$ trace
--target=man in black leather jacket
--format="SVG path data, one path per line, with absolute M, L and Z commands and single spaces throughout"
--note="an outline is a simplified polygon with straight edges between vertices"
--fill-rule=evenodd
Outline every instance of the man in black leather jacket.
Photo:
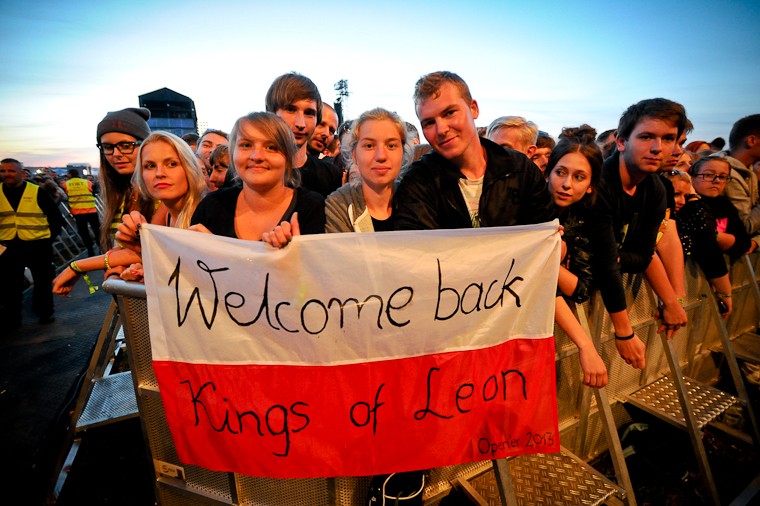
M 394 198 L 394 218 L 397 229 L 431 229 L 506 226 L 546 222 L 555 218 L 556 212 L 544 178 L 539 169 L 523 154 L 500 146 L 478 136 L 475 121 L 479 113 L 477 102 L 472 99 L 466 83 L 457 74 L 444 71 L 425 75 L 416 83 L 415 94 L 416 111 L 425 137 L 434 150 L 414 163 L 404 177 Z

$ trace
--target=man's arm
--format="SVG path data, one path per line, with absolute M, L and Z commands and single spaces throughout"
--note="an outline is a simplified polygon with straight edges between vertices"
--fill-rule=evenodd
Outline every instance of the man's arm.
M 747 184 L 741 176 L 736 170 L 731 169 L 732 180 L 727 183 L 726 187 L 725 194 L 733 204 L 745 226 L 747 233 L 753 236 L 760 234 L 760 201 L 756 202 L 752 202 L 751 197 L 751 192 Z

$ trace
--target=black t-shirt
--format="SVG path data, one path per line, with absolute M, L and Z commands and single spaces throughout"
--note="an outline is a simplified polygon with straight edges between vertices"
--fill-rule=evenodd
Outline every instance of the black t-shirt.
M 207 195 L 199 204 L 195 211 L 191 220 L 191 224 L 203 224 L 214 234 L 228 237 L 237 238 L 234 222 L 237 200 L 242 188 L 237 186 L 218 190 Z M 294 212 L 298 212 L 298 218 L 300 229 L 302 235 L 324 233 L 325 219 L 325 207 L 324 200 L 319 194 L 299 187 L 294 192 L 290 206 L 278 222 L 289 221 Z
M 380 220 L 373 217 L 371 218 L 372 220 L 373 228 L 375 232 L 391 231 L 394 230 L 393 215 L 384 220 Z
M 331 193 L 342 186 L 342 171 L 330 162 L 320 159 L 312 155 L 307 155 L 307 161 L 303 166 L 297 169 L 300 175 L 301 181 L 300 186 L 320 194 L 325 198 Z
M 589 234 L 591 239 L 594 276 L 594 282 L 599 287 L 605 306 L 609 312 L 618 312 L 626 309 L 625 290 L 622 283 L 621 272 L 641 273 L 646 270 L 654 254 L 657 234 L 665 216 L 666 204 L 666 193 L 660 177 L 653 174 L 648 175 L 636 185 L 636 191 L 632 197 L 623 190 L 619 169 L 619 152 L 605 160 L 601 179 L 597 191 L 597 197 L 589 217 Z

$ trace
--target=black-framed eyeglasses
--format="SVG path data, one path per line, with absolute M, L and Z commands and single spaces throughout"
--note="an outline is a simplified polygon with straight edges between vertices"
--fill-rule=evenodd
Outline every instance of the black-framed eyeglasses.
M 130 142 L 125 141 L 114 144 L 104 143 L 98 143 L 96 146 L 100 149 L 103 154 L 109 155 L 114 153 L 114 149 L 117 148 L 121 154 L 130 154 L 134 152 L 135 148 L 141 145 L 142 141 Z
M 730 175 L 726 175 L 710 174 L 700 173 L 694 177 L 699 178 L 705 181 L 709 181 L 714 183 L 719 182 L 726 182 L 730 181 L 734 178 Z

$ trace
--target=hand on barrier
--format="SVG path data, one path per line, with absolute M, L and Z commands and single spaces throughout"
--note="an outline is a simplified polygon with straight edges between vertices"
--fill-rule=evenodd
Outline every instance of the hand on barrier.
M 262 241 L 276 248 L 280 249 L 286 246 L 291 241 L 293 237 L 301 235 L 296 211 L 293 215 L 290 222 L 284 221 L 270 232 L 266 232 L 262 234 Z
M 632 338 L 624 340 L 614 339 L 620 356 L 629 364 L 636 369 L 644 369 L 646 365 L 645 354 L 645 347 L 642 341 L 635 334 Z
M 598 388 L 606 386 L 608 382 L 608 375 L 606 367 L 603 361 L 596 350 L 592 345 L 579 350 L 579 358 L 583 374 L 583 384 L 590 387 Z
M 680 302 L 677 301 L 671 304 L 663 304 L 660 308 L 656 317 L 662 321 L 658 329 L 658 333 L 665 331 L 667 339 L 670 339 L 676 333 L 678 329 L 687 325 L 688 319 L 685 311 Z
M 104 275 L 104 279 L 108 279 L 111 276 L 120 276 L 125 269 L 125 266 L 115 266 L 106 270 Z
M 128 281 L 134 281 L 143 282 L 144 278 L 144 271 L 142 263 L 135 263 L 123 270 L 120 275 L 121 279 Z
M 732 312 L 732 298 L 716 293 L 717 303 L 721 317 L 726 321 Z

